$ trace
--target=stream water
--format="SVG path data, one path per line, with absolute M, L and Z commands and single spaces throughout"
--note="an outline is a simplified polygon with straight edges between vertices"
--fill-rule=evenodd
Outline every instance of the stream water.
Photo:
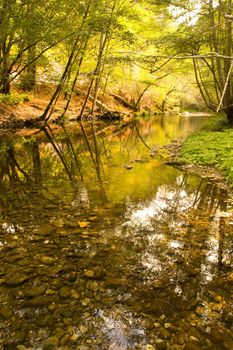
M 165 164 L 166 148 L 159 158 L 156 154 L 157 147 L 168 144 L 174 139 L 182 139 L 202 125 L 204 117 L 167 117 L 139 118 L 123 126 L 119 123 L 101 124 L 93 127 L 88 122 L 81 131 L 79 124 L 64 128 L 47 128 L 42 131 L 20 132 L 0 139 L 0 349 L 37 350 L 59 349 L 64 350 L 142 350 L 165 349 L 172 350 L 233 349 L 233 298 L 233 275 L 232 270 L 233 232 L 232 201 L 227 192 L 217 187 L 208 180 L 181 171 Z

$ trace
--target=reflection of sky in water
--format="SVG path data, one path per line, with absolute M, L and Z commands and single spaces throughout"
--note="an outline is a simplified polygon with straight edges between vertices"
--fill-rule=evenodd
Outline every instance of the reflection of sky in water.
M 153 253 L 148 252 L 150 251 L 145 251 L 145 252 L 141 257 L 141 263 L 144 269 L 150 270 L 152 272 L 159 273 L 161 270 L 162 272 L 162 264 L 160 260 L 156 259 L 156 258 Z
M 174 261 L 173 258 L 174 254 L 185 257 L 192 264 L 196 264 L 196 268 L 200 269 L 201 280 L 205 283 L 211 282 L 216 275 L 216 269 L 218 268 L 219 258 L 220 217 L 228 217 L 218 209 L 214 216 L 214 220 L 210 221 L 203 221 L 200 217 L 200 225 L 204 224 L 203 228 L 197 224 L 199 219 L 195 222 L 195 218 L 194 214 L 199 202 L 202 198 L 199 193 L 195 192 L 189 193 L 186 189 L 185 176 L 177 177 L 176 183 L 180 188 L 163 185 L 159 187 L 156 194 L 152 200 L 138 204 L 128 203 L 126 214 L 125 213 L 126 221 L 123 226 L 130 232 L 132 241 L 136 244 L 144 241 L 144 247 L 141 251 L 138 262 L 144 271 L 144 279 L 149 280 L 156 276 L 161 276 L 172 270 Z M 200 265 L 194 254 L 192 255 L 193 244 L 201 249 L 200 254 L 204 256 Z M 175 289 L 175 294 L 180 294 L 182 290 L 180 285 L 176 284 Z M 189 228 L 190 220 L 191 219 L 192 224 L 195 228 Z M 210 199 L 207 195 L 208 204 L 211 204 Z M 192 239 L 192 229 L 194 234 Z M 141 233 L 145 230 L 145 234 Z
M 22 231 L 23 229 L 20 225 L 14 224 L 10 224 L 6 222 L 2 224 L 2 226 L 3 230 L 7 233 L 12 233 L 12 234 L 17 232 L 18 231 Z
M 170 242 L 169 245 L 170 248 L 179 249 L 181 249 L 183 247 L 183 243 L 179 241 L 175 240 L 174 240 Z
M 164 273 L 167 269 L 172 268 L 173 260 L 171 256 L 169 256 L 169 252 L 174 251 L 180 251 L 184 246 L 183 242 L 172 237 L 171 236 L 174 230 L 173 227 L 179 228 L 181 219 L 178 214 L 189 209 L 194 203 L 196 196 L 195 194 L 188 194 L 183 187 L 184 178 L 183 176 L 179 176 L 176 181 L 179 188 L 177 189 L 167 185 L 163 185 L 159 187 L 155 196 L 150 202 L 142 203 L 135 205 L 131 203 L 128 203 L 126 214 L 127 221 L 124 223 L 124 227 L 134 229 L 131 237 L 135 244 L 137 240 L 136 235 L 144 229 L 151 233 L 142 237 L 147 242 L 145 250 L 141 250 L 139 262 L 146 274 L 151 273 L 147 276 L 144 276 L 147 280 Z M 160 225 L 162 222 L 166 222 L 168 230 Z M 180 287 L 177 286 L 176 294 L 180 294 Z M 168 231 L 170 227 L 170 232 Z
M 109 344 L 109 350 L 126 350 L 132 347 L 132 337 L 145 336 L 145 333 L 141 326 L 138 326 L 134 317 L 132 313 L 125 310 L 121 307 L 115 307 L 110 310 L 105 311 L 100 309 L 97 314 L 101 321 L 101 332 L 107 336 Z
M 219 242 L 219 229 L 220 225 L 219 218 L 219 211 L 218 211 L 215 218 L 212 222 L 212 224 L 210 228 L 208 239 L 206 243 L 207 245 L 207 249 L 205 255 L 205 259 L 202 264 L 201 267 L 201 273 L 203 281 L 204 282 L 208 283 L 208 282 L 212 281 L 215 276 L 216 272 L 216 266 L 218 262 Z
M 193 204 L 195 200 L 195 194 L 189 194 L 184 190 L 171 190 L 170 186 L 163 185 L 158 188 L 155 198 L 148 203 L 140 204 L 135 207 L 128 205 L 126 216 L 128 218 L 127 225 L 133 227 L 138 227 L 150 230 L 154 229 L 153 228 L 153 220 L 160 220 L 174 212 L 178 215 L 178 212 L 182 212 L 190 208 Z M 180 182 L 179 177 L 177 182 Z M 172 219 L 169 223 L 172 224 Z
M 89 209 L 90 207 L 90 200 L 88 195 L 88 191 L 86 187 L 85 186 L 81 186 L 83 187 L 80 187 L 76 195 L 71 204 L 73 208 L 79 208 L 80 206 L 84 208 Z

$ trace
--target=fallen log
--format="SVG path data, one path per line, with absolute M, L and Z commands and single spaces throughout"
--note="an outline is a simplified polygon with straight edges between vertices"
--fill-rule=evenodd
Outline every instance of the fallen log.
M 108 92 L 109 95 L 112 96 L 119 101 L 124 105 L 129 108 L 133 110 L 135 110 L 135 105 L 134 105 L 126 100 L 126 99 L 121 96 L 117 94 L 112 92 Z
M 108 112 L 111 112 L 109 113 L 114 112 L 111 109 L 100 101 L 98 100 L 96 100 L 96 104 L 97 106 L 102 108 Z M 76 92 L 79 94 L 86 96 L 86 93 L 79 89 L 76 89 Z M 92 101 L 94 100 L 94 97 L 90 95 L 89 95 L 88 99 Z
M 98 117 L 96 118 L 103 120 L 121 120 L 123 118 L 124 114 L 125 113 L 121 113 L 117 111 L 112 111 L 114 112 L 107 112 L 103 114 L 98 115 Z

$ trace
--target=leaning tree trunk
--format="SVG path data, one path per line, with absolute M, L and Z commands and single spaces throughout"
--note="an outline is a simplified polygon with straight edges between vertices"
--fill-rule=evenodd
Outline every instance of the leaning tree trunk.
M 1 70 L 0 87 L 0 93 L 5 94 L 9 94 L 10 92 L 10 76 L 9 71 L 6 66 L 5 68 L 4 65 Z

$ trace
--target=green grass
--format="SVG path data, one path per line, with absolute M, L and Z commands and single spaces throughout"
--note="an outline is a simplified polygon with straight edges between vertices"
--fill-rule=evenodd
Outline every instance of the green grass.
M 181 154 L 182 160 L 188 163 L 199 165 L 203 165 L 214 166 L 223 172 L 233 187 L 233 129 L 227 127 L 226 121 L 225 122 L 223 117 L 211 120 L 203 127 L 201 131 L 191 134 L 186 141 L 182 144 Z

